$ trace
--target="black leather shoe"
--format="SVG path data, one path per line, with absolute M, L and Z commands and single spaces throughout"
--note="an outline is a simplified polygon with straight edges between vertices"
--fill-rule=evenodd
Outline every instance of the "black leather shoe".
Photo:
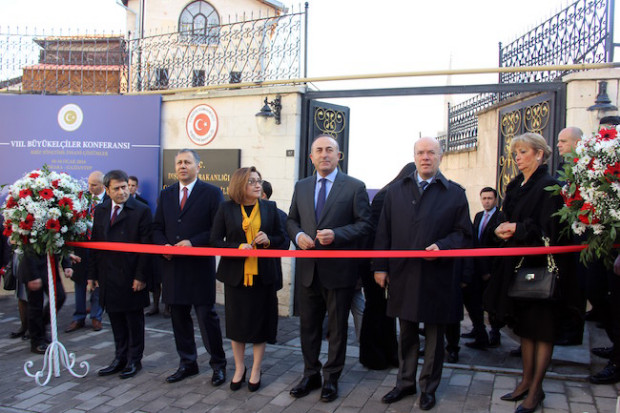
M 416 394 L 416 386 L 402 389 L 395 387 L 392 390 L 382 397 L 381 402 L 388 404 L 394 403 L 402 399 L 403 397 Z
M 543 392 L 540 397 L 538 401 L 533 407 L 529 408 L 524 407 L 523 404 L 519 405 L 515 411 L 515 413 L 531 413 L 535 412 L 539 405 L 541 405 L 545 397 L 545 393 Z
M 26 334 L 27 330 L 25 329 L 20 329 L 20 330 L 13 332 L 10 333 L 9 337 L 12 339 L 20 338 L 24 336 Z
M 313 390 L 317 389 L 321 387 L 321 374 L 317 373 L 311 376 L 304 376 L 301 380 L 296 386 L 291 389 L 290 394 L 292 397 L 299 398 L 303 397 L 309 394 Z
M 246 379 L 247 367 L 244 367 L 244 372 L 242 378 L 238 381 L 236 382 L 232 380 L 231 379 L 230 388 L 232 391 L 236 391 L 240 389 L 242 384 L 243 383 L 244 383 Z
M 486 349 L 488 346 L 488 342 L 481 341 L 475 340 L 477 341 L 469 342 L 465 343 L 465 347 L 466 346 L 469 348 L 479 350 L 486 350 Z
M 212 385 L 216 387 L 222 385 L 226 380 L 226 373 L 225 369 L 220 367 L 221 368 L 218 368 L 214 369 L 211 381 Z
M 610 361 L 601 371 L 589 377 L 589 381 L 594 384 L 611 384 L 615 383 L 620 382 L 620 368 Z
M 461 336 L 463 338 L 469 339 L 473 339 L 477 336 L 476 335 L 473 329 L 470 332 L 466 333 L 462 333 Z
M 195 364 L 188 366 L 182 366 L 172 375 L 166 378 L 166 382 L 173 383 L 181 381 L 188 377 L 199 374 L 198 366 Z
M 611 356 L 613 351 L 613 347 L 598 347 L 596 348 L 592 348 L 591 353 L 597 356 L 602 358 L 609 359 Z
M 422 392 L 420 398 L 419 403 L 420 409 L 425 410 L 429 410 L 433 408 L 435 406 L 436 402 L 435 394 L 433 393 L 428 393 Z
M 37 354 L 45 354 L 48 347 L 48 345 L 44 343 L 43 344 L 35 345 L 37 346 L 33 345 L 31 347 L 31 352 Z
M 459 352 L 457 351 L 450 351 L 449 353 L 448 351 L 447 359 L 446 359 L 448 363 L 458 363 L 459 359 Z
M 131 362 L 122 370 L 120 376 L 118 376 L 122 379 L 125 379 L 130 378 L 134 376 L 140 371 L 142 367 L 140 362 Z
M 110 365 L 109 366 L 99 370 L 97 374 L 100 376 L 108 376 L 119 372 L 123 370 L 125 367 L 127 363 L 125 360 L 114 359 Z
M 488 345 L 487 346 L 491 348 L 495 348 L 500 346 L 501 344 L 501 334 L 499 330 L 494 330 L 492 329 L 489 333 Z
M 522 400 L 526 398 L 529 392 L 529 388 L 522 393 L 517 395 L 513 395 L 513 393 L 514 392 L 508 393 L 500 397 L 501 400 L 506 401 L 513 402 Z
M 260 388 L 261 384 L 262 372 L 261 370 L 261 375 L 257 383 L 252 383 L 249 379 L 248 382 L 248 390 L 249 392 L 253 392 L 257 391 Z
M 338 396 L 338 384 L 337 379 L 330 379 L 325 379 L 321 392 L 320 401 L 325 402 L 331 402 L 335 400 Z

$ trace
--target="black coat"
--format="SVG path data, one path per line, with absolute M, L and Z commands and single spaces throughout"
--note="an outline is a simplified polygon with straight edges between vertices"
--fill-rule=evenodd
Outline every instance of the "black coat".
M 554 214 L 562 207 L 563 201 L 561 195 L 554 195 L 544 188 L 558 184 L 557 180 L 548 174 L 547 165 L 540 165 L 523 187 L 524 175 L 519 173 L 507 186 L 503 207 L 506 222 L 516 223 L 516 230 L 513 236 L 505 242 L 495 238 L 498 245 L 506 247 L 543 246 L 542 236 L 549 237 L 551 245 L 565 245 L 571 243 L 568 237 L 561 238 L 562 225 Z M 521 257 L 503 257 L 495 260 L 492 271 L 492 276 L 484 296 L 484 306 L 487 311 L 495 314 L 498 319 L 509 321 L 514 318 L 513 301 L 507 297 L 508 289 L 514 273 L 514 269 Z M 570 254 L 556 254 L 554 258 L 559 269 L 560 284 L 566 302 L 574 301 L 576 291 L 574 287 L 575 273 Z M 539 266 L 546 265 L 546 255 L 526 257 L 524 266 Z
M 231 200 L 221 204 L 215 218 L 211 234 L 210 245 L 220 248 L 237 248 L 248 241 L 242 228 L 242 206 Z M 278 249 L 283 242 L 284 237 L 277 207 L 274 201 L 259 200 L 260 217 L 261 221 L 260 231 L 264 232 L 271 241 L 267 248 Z M 243 285 L 245 257 L 221 257 L 217 271 L 217 279 L 227 285 L 236 287 Z M 278 281 L 277 262 L 276 258 L 258 258 L 258 276 L 263 284 L 273 284 Z
M 485 211 L 481 211 L 476 214 L 473 224 L 473 246 L 476 248 L 480 248 L 493 247 L 497 245 L 494 233 L 495 228 L 501 223 L 505 221 L 504 213 L 498 207 L 489 219 L 485 228 L 480 237 L 478 235 L 480 225 Z M 493 259 L 489 257 L 474 258 L 474 273 L 476 276 L 480 276 L 491 273 Z
M 378 250 L 423 250 L 434 243 L 442 250 L 469 247 L 471 243 L 471 224 L 465 190 L 439 173 L 422 195 L 417 184 L 415 173 L 393 184 L 388 188 L 376 235 L 374 247 Z M 431 261 L 420 259 L 397 258 L 387 259 L 383 258 L 374 260 L 374 271 L 388 271 L 389 283 L 389 293 L 387 314 L 392 317 L 399 317 L 409 321 L 439 324 L 454 323 L 462 318 L 462 305 L 460 281 L 460 274 L 455 274 L 453 267 L 454 259 L 439 259 Z
M 358 249 L 362 241 L 371 233 L 370 208 L 368 196 L 364 183 L 341 172 L 338 172 L 328 196 L 321 216 L 317 222 L 315 216 L 315 208 L 314 199 L 316 180 L 316 176 L 311 176 L 301 180 L 296 184 L 287 221 L 287 232 L 294 243 L 298 232 L 303 232 L 314 238 L 318 229 L 332 229 L 336 235 L 333 244 L 324 246 L 316 241 L 316 250 L 337 250 Z M 344 288 L 354 288 L 359 278 L 358 264 L 354 259 L 342 258 L 316 259 L 296 259 L 296 264 L 299 268 L 300 279 L 304 286 L 308 287 L 313 283 L 314 274 L 318 275 L 321 285 L 327 289 Z
M 89 279 L 98 281 L 100 289 L 100 305 L 109 312 L 120 312 L 140 310 L 149 304 L 148 289 L 135 292 L 132 289 L 134 279 L 145 283 L 150 272 L 150 255 L 144 254 L 98 250 L 91 250 L 88 271 Z M 125 203 L 121 211 L 111 226 L 110 219 L 112 212 L 112 201 L 107 199 L 95 208 L 91 241 L 151 244 L 151 212 L 148 206 L 130 197 Z
M 220 203 L 224 200 L 221 189 L 198 179 L 186 202 L 184 209 L 180 210 L 179 184 L 175 183 L 161 191 L 153 223 L 153 243 L 161 245 L 169 244 L 174 245 L 181 240 L 188 239 L 195 247 L 208 246 L 214 218 Z M 205 305 L 212 306 L 215 301 L 215 258 L 211 256 L 201 257 L 181 256 L 177 255 L 168 260 L 162 257 L 158 259 L 157 265 L 161 267 L 162 277 L 162 299 L 166 304 L 185 305 Z

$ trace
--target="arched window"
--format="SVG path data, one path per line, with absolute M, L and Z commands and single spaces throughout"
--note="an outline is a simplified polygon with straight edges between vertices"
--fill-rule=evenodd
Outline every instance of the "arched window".
M 182 38 L 198 44 L 217 44 L 219 41 L 219 29 L 220 21 L 218 13 L 212 5 L 205 1 L 201 0 L 190 2 L 182 11 L 179 18 L 179 31 Z

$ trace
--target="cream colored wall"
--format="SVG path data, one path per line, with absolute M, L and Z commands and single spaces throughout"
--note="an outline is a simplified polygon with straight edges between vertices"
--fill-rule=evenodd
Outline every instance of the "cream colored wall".
M 156 33 L 169 33 L 178 31 L 178 20 L 182 11 L 186 5 L 194 0 L 145 0 L 144 28 L 144 32 L 146 36 Z M 229 17 L 231 22 L 242 21 L 250 18 L 253 12 L 254 19 L 260 14 L 263 16 L 274 14 L 274 9 L 257 0 L 205 0 L 215 8 L 219 15 L 221 23 L 229 23 Z M 127 13 L 127 29 L 133 31 L 135 26 L 135 15 L 131 13 Z M 128 7 L 137 12 L 139 11 L 140 0 L 129 0 Z
M 288 212 L 297 176 L 301 111 L 301 96 L 303 89 L 295 87 L 277 87 L 275 88 L 259 88 L 247 90 L 210 92 L 208 96 L 186 95 L 164 96 L 162 106 L 162 127 L 161 131 L 162 149 L 178 149 L 182 148 L 203 149 L 241 149 L 241 166 L 256 166 L 264 178 L 272 183 L 274 190 L 271 200 L 276 201 L 280 209 Z M 208 104 L 217 112 L 219 125 L 217 135 L 211 143 L 205 146 L 194 145 L 187 136 L 185 124 L 188 114 L 198 104 Z M 267 95 L 271 101 L 278 94 L 282 95 L 282 125 L 275 125 L 268 136 L 261 136 L 257 129 L 255 115 L 260 109 Z M 291 304 L 291 284 L 292 262 L 291 258 L 282 258 L 284 288 L 278 292 L 280 315 L 290 315 L 292 311 Z M 223 286 L 218 281 L 217 292 L 217 302 L 223 303 Z M 295 157 L 286 157 L 286 150 L 295 150 Z
M 620 69 L 606 69 L 600 70 L 576 73 L 565 76 L 563 80 L 567 85 L 567 99 L 566 126 L 576 126 L 582 129 L 585 134 L 589 135 L 598 130 L 599 121 L 596 111 L 587 111 L 587 108 L 593 105 L 598 93 L 598 82 L 604 80 L 608 82 L 607 88 L 607 92 L 612 104 L 618 106 L 618 102 L 620 78 Z M 618 111 L 605 114 L 607 115 L 617 115 Z

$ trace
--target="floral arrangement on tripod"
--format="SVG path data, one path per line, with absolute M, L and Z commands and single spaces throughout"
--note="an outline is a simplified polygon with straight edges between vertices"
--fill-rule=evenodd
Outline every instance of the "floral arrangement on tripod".
M 90 194 L 85 189 L 85 184 L 65 173 L 59 173 L 52 171 L 45 165 L 39 170 L 33 170 L 10 186 L 7 198 L 2 207 L 4 222 L 3 234 L 9 238 L 15 250 L 22 252 L 33 252 L 40 255 L 49 253 L 66 255 L 71 248 L 65 244 L 70 241 L 77 241 L 83 239 L 92 224 L 89 212 L 90 200 Z
M 616 129 L 601 129 L 598 133 L 580 140 L 560 173 L 560 180 L 566 182 L 561 188 L 557 185 L 552 187 L 556 194 L 559 193 L 564 197 L 565 206 L 557 213 L 563 222 L 570 224 L 568 231 L 585 237 L 588 247 L 581 252 L 580 260 L 585 263 L 592 261 L 595 257 L 603 259 L 608 267 L 612 266 L 615 256 L 612 252 L 620 230 L 620 138 Z

